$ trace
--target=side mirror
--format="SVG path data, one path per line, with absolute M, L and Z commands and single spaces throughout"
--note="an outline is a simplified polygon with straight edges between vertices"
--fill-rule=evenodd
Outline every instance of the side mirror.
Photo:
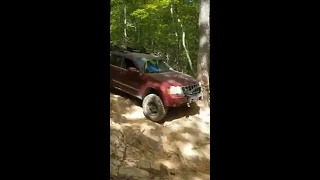
M 128 71 L 132 72 L 136 72 L 139 73 L 139 71 L 134 67 L 130 67 L 129 66 Z

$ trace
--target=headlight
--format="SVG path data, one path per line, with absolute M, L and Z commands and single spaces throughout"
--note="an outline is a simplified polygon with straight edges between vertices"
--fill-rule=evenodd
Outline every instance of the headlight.
M 168 89 L 168 93 L 174 95 L 183 95 L 182 87 L 176 86 L 172 86 Z

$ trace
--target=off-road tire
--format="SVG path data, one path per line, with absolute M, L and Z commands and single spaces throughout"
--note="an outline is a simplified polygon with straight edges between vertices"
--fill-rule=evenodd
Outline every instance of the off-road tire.
M 147 119 L 157 122 L 161 121 L 167 114 L 167 109 L 164 105 L 160 97 L 155 94 L 149 94 L 144 98 L 142 103 L 143 111 L 144 114 Z M 147 105 L 151 102 L 155 102 L 153 103 L 157 106 L 157 110 L 159 112 L 155 115 L 152 115 L 148 110 L 149 106 Z

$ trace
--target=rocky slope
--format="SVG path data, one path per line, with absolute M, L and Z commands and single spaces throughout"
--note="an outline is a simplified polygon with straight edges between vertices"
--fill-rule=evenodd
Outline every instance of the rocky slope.
M 169 112 L 165 122 L 160 124 L 152 122 L 144 118 L 141 106 L 141 102 L 124 94 L 118 92 L 110 94 L 110 111 L 111 115 L 110 122 L 110 179 L 155 180 L 205 180 L 210 179 L 210 127 L 208 114 L 202 111 L 199 106 L 194 105 L 190 108 L 184 107 L 173 109 Z

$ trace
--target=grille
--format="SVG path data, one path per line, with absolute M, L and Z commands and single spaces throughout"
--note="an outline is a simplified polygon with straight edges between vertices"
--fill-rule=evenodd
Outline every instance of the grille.
M 197 94 L 201 92 L 201 88 L 199 84 L 193 84 L 195 85 L 191 85 L 182 87 L 182 88 L 184 95 L 190 95 Z

